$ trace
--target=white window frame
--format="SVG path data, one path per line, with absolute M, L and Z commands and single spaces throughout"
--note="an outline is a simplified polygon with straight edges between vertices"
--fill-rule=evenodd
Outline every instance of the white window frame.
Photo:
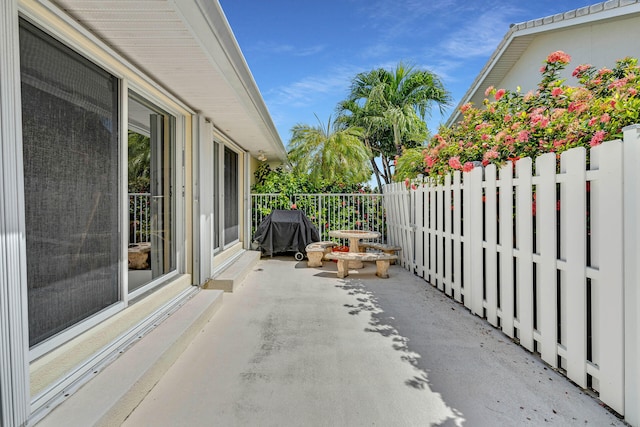
M 0 49 L 3 53 L 0 57 L 0 128 L 0 211 L 0 366 L 2 370 L 0 374 L 0 425 L 25 425 L 30 413 L 28 351 L 28 335 L 26 273 L 26 249 L 24 211 L 24 189 L 22 151 L 22 128 L 20 94 L 21 77 L 19 55 L 17 50 L 19 33 L 17 1 L 9 0 L 0 3 Z
M 217 189 L 216 186 L 216 180 L 215 176 L 212 185 L 214 192 L 213 197 L 217 198 L 218 208 L 218 217 L 215 218 L 214 231 L 217 235 L 215 238 L 218 246 L 213 248 L 214 254 L 219 253 L 236 245 L 242 240 L 244 229 L 242 222 L 242 209 L 244 194 L 242 183 L 247 180 L 243 176 L 245 167 L 244 167 L 246 152 L 235 145 L 228 142 L 223 142 L 219 137 L 214 137 L 214 146 L 213 150 L 218 149 L 218 161 L 216 165 L 213 158 L 212 160 L 214 171 L 217 177 Z M 224 178 L 225 165 L 224 164 L 224 151 L 226 148 L 233 152 L 238 156 L 237 161 L 238 192 L 237 196 L 238 208 L 238 238 L 228 243 L 224 242 L 225 236 L 224 223 L 225 219 L 224 208 L 225 199 Z

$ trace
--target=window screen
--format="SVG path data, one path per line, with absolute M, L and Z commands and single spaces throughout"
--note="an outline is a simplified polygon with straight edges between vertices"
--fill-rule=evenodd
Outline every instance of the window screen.
M 119 252 L 118 221 L 118 84 L 117 79 L 33 26 L 22 20 L 20 30 L 23 138 L 29 331 L 29 341 L 32 346 L 85 319 L 117 301 L 119 297 L 118 270 Z

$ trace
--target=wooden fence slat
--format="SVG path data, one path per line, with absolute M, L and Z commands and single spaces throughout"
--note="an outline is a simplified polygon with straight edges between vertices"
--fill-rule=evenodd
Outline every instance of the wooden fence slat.
M 451 288 L 454 298 L 458 302 L 462 301 L 461 284 L 463 271 L 462 260 L 461 235 L 462 231 L 461 216 L 461 175 L 459 171 L 453 173 L 453 203 L 452 207 L 453 211 L 453 244 L 454 248 L 453 253 L 453 278 Z
M 500 179 L 499 186 L 500 253 L 499 255 L 500 263 L 500 322 L 502 330 L 506 335 L 512 338 L 515 336 L 514 325 L 514 293 L 513 270 L 513 172 L 512 165 L 509 163 L 500 169 L 499 175 Z
M 451 176 L 450 174 L 445 177 L 444 192 L 444 205 L 442 210 L 444 217 L 444 227 L 443 231 L 444 243 L 443 254 L 445 263 L 443 272 L 445 280 L 444 281 L 444 292 L 448 295 L 452 295 L 452 223 L 451 206 L 452 200 L 451 193 L 452 191 Z
M 632 125 L 623 128 L 624 136 L 624 228 L 625 234 L 624 245 L 625 273 L 624 271 L 625 324 L 625 420 L 632 425 L 640 426 L 640 284 L 640 228 L 637 221 L 640 216 L 640 174 L 638 168 L 640 164 L 640 125 Z
M 429 276 L 431 285 L 438 286 L 437 279 L 437 248 L 436 225 L 436 214 L 437 210 L 436 195 L 436 185 L 430 187 L 429 192 Z
M 443 211 L 444 197 L 443 190 L 443 186 L 439 185 L 436 189 L 436 228 L 435 233 L 437 252 L 437 263 L 436 267 L 437 273 L 438 290 L 444 291 L 444 257 L 445 259 L 443 240 L 443 228 L 444 224 Z
M 557 367 L 557 345 L 558 341 L 557 330 L 557 295 L 556 264 L 556 229 L 557 225 L 556 202 L 556 157 L 554 153 L 548 153 L 536 158 L 536 170 L 537 182 L 535 196 L 537 251 L 539 259 L 537 266 L 537 285 L 539 306 L 537 328 L 541 335 L 540 348 L 541 358 L 551 366 Z
M 518 251 L 517 260 L 517 318 L 519 323 L 518 336 L 521 345 L 530 351 L 534 351 L 534 342 L 533 335 L 534 323 L 533 304 L 535 296 L 533 289 L 533 272 L 532 199 L 532 162 L 530 158 L 522 158 L 516 162 L 516 171 L 518 181 L 516 195 L 516 242 Z
M 591 182 L 591 245 L 592 260 L 591 265 L 598 268 L 600 275 L 597 281 L 592 280 L 592 290 L 597 291 L 592 294 L 594 313 L 593 326 L 594 338 L 593 361 L 599 366 L 599 391 L 601 400 L 617 412 L 624 413 L 624 354 L 614 349 L 624 348 L 624 311 L 619 308 L 624 306 L 623 267 L 623 245 L 624 239 L 623 216 L 623 192 L 622 145 L 622 141 L 608 141 L 590 150 L 590 168 L 599 170 L 597 182 Z
M 561 173 L 565 173 L 565 182 L 561 184 L 560 214 L 561 218 L 561 257 L 566 262 L 563 285 L 565 297 L 562 302 L 566 315 L 567 376 L 581 387 L 587 387 L 587 374 L 586 369 L 587 343 L 586 310 L 587 304 L 586 281 L 586 223 L 585 219 L 586 205 L 585 189 L 586 185 L 586 151 L 582 147 L 564 152 L 561 156 Z
M 496 169 L 495 165 L 488 165 L 485 169 L 485 186 L 484 207 L 485 213 L 484 217 L 485 237 L 485 267 L 486 309 L 486 316 L 489 323 L 494 326 L 498 326 L 498 318 L 497 314 L 498 306 L 497 265 L 497 209 L 496 202 L 497 196 Z
M 424 189 L 421 185 L 416 191 L 415 189 L 414 205 L 412 209 L 415 213 L 415 256 L 416 274 L 424 278 L 425 274 L 424 263 L 424 254 L 426 247 L 424 240 Z
M 465 257 L 465 264 L 470 264 L 469 275 L 465 277 L 465 291 L 469 289 L 469 306 L 472 312 L 484 318 L 483 301 L 483 250 L 482 227 L 482 174 L 483 172 L 481 168 L 476 168 L 464 175 L 465 187 L 464 200 L 465 214 L 464 223 L 469 225 L 469 234 L 465 234 L 465 248 L 469 246 L 469 258 Z M 465 306 L 467 303 L 467 294 L 465 293 Z M 468 209 L 469 215 L 466 215 Z

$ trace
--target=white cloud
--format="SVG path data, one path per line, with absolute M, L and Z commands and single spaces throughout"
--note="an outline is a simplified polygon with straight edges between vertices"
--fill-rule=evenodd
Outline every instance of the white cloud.
M 305 106 L 316 102 L 319 98 L 323 98 L 329 95 L 336 98 L 336 103 L 346 96 L 351 83 L 351 79 L 361 70 L 353 68 L 347 67 L 340 68 L 336 67 L 326 72 L 325 74 L 308 76 L 285 86 L 281 86 L 270 90 L 266 95 L 269 99 L 269 105 Z
M 467 21 L 463 27 L 456 31 L 451 32 L 447 38 L 438 48 L 442 55 L 455 58 L 465 58 L 483 56 L 489 56 L 497 47 L 509 28 L 514 13 L 514 9 L 505 9 L 500 11 L 485 12 L 479 15 L 474 19 Z
M 259 42 L 250 49 L 253 51 L 258 51 L 263 53 L 278 54 L 286 54 L 299 57 L 314 55 L 323 51 L 326 49 L 326 45 L 318 45 L 302 47 L 296 46 L 289 44 L 281 44 L 265 42 Z

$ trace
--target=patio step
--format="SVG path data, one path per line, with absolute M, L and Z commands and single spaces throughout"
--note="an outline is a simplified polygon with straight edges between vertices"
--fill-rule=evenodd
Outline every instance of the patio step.
M 260 251 L 245 251 L 226 268 L 212 279 L 207 282 L 204 286 L 205 289 L 212 289 L 221 290 L 227 292 L 233 292 L 240 284 L 246 275 L 257 263 L 260 259 L 261 255 Z
M 36 427 L 79 426 L 119 426 L 140 403 L 184 351 L 197 334 L 199 334 L 220 306 L 223 298 L 223 292 L 214 290 L 200 290 L 154 329 L 134 344 L 38 423 Z

